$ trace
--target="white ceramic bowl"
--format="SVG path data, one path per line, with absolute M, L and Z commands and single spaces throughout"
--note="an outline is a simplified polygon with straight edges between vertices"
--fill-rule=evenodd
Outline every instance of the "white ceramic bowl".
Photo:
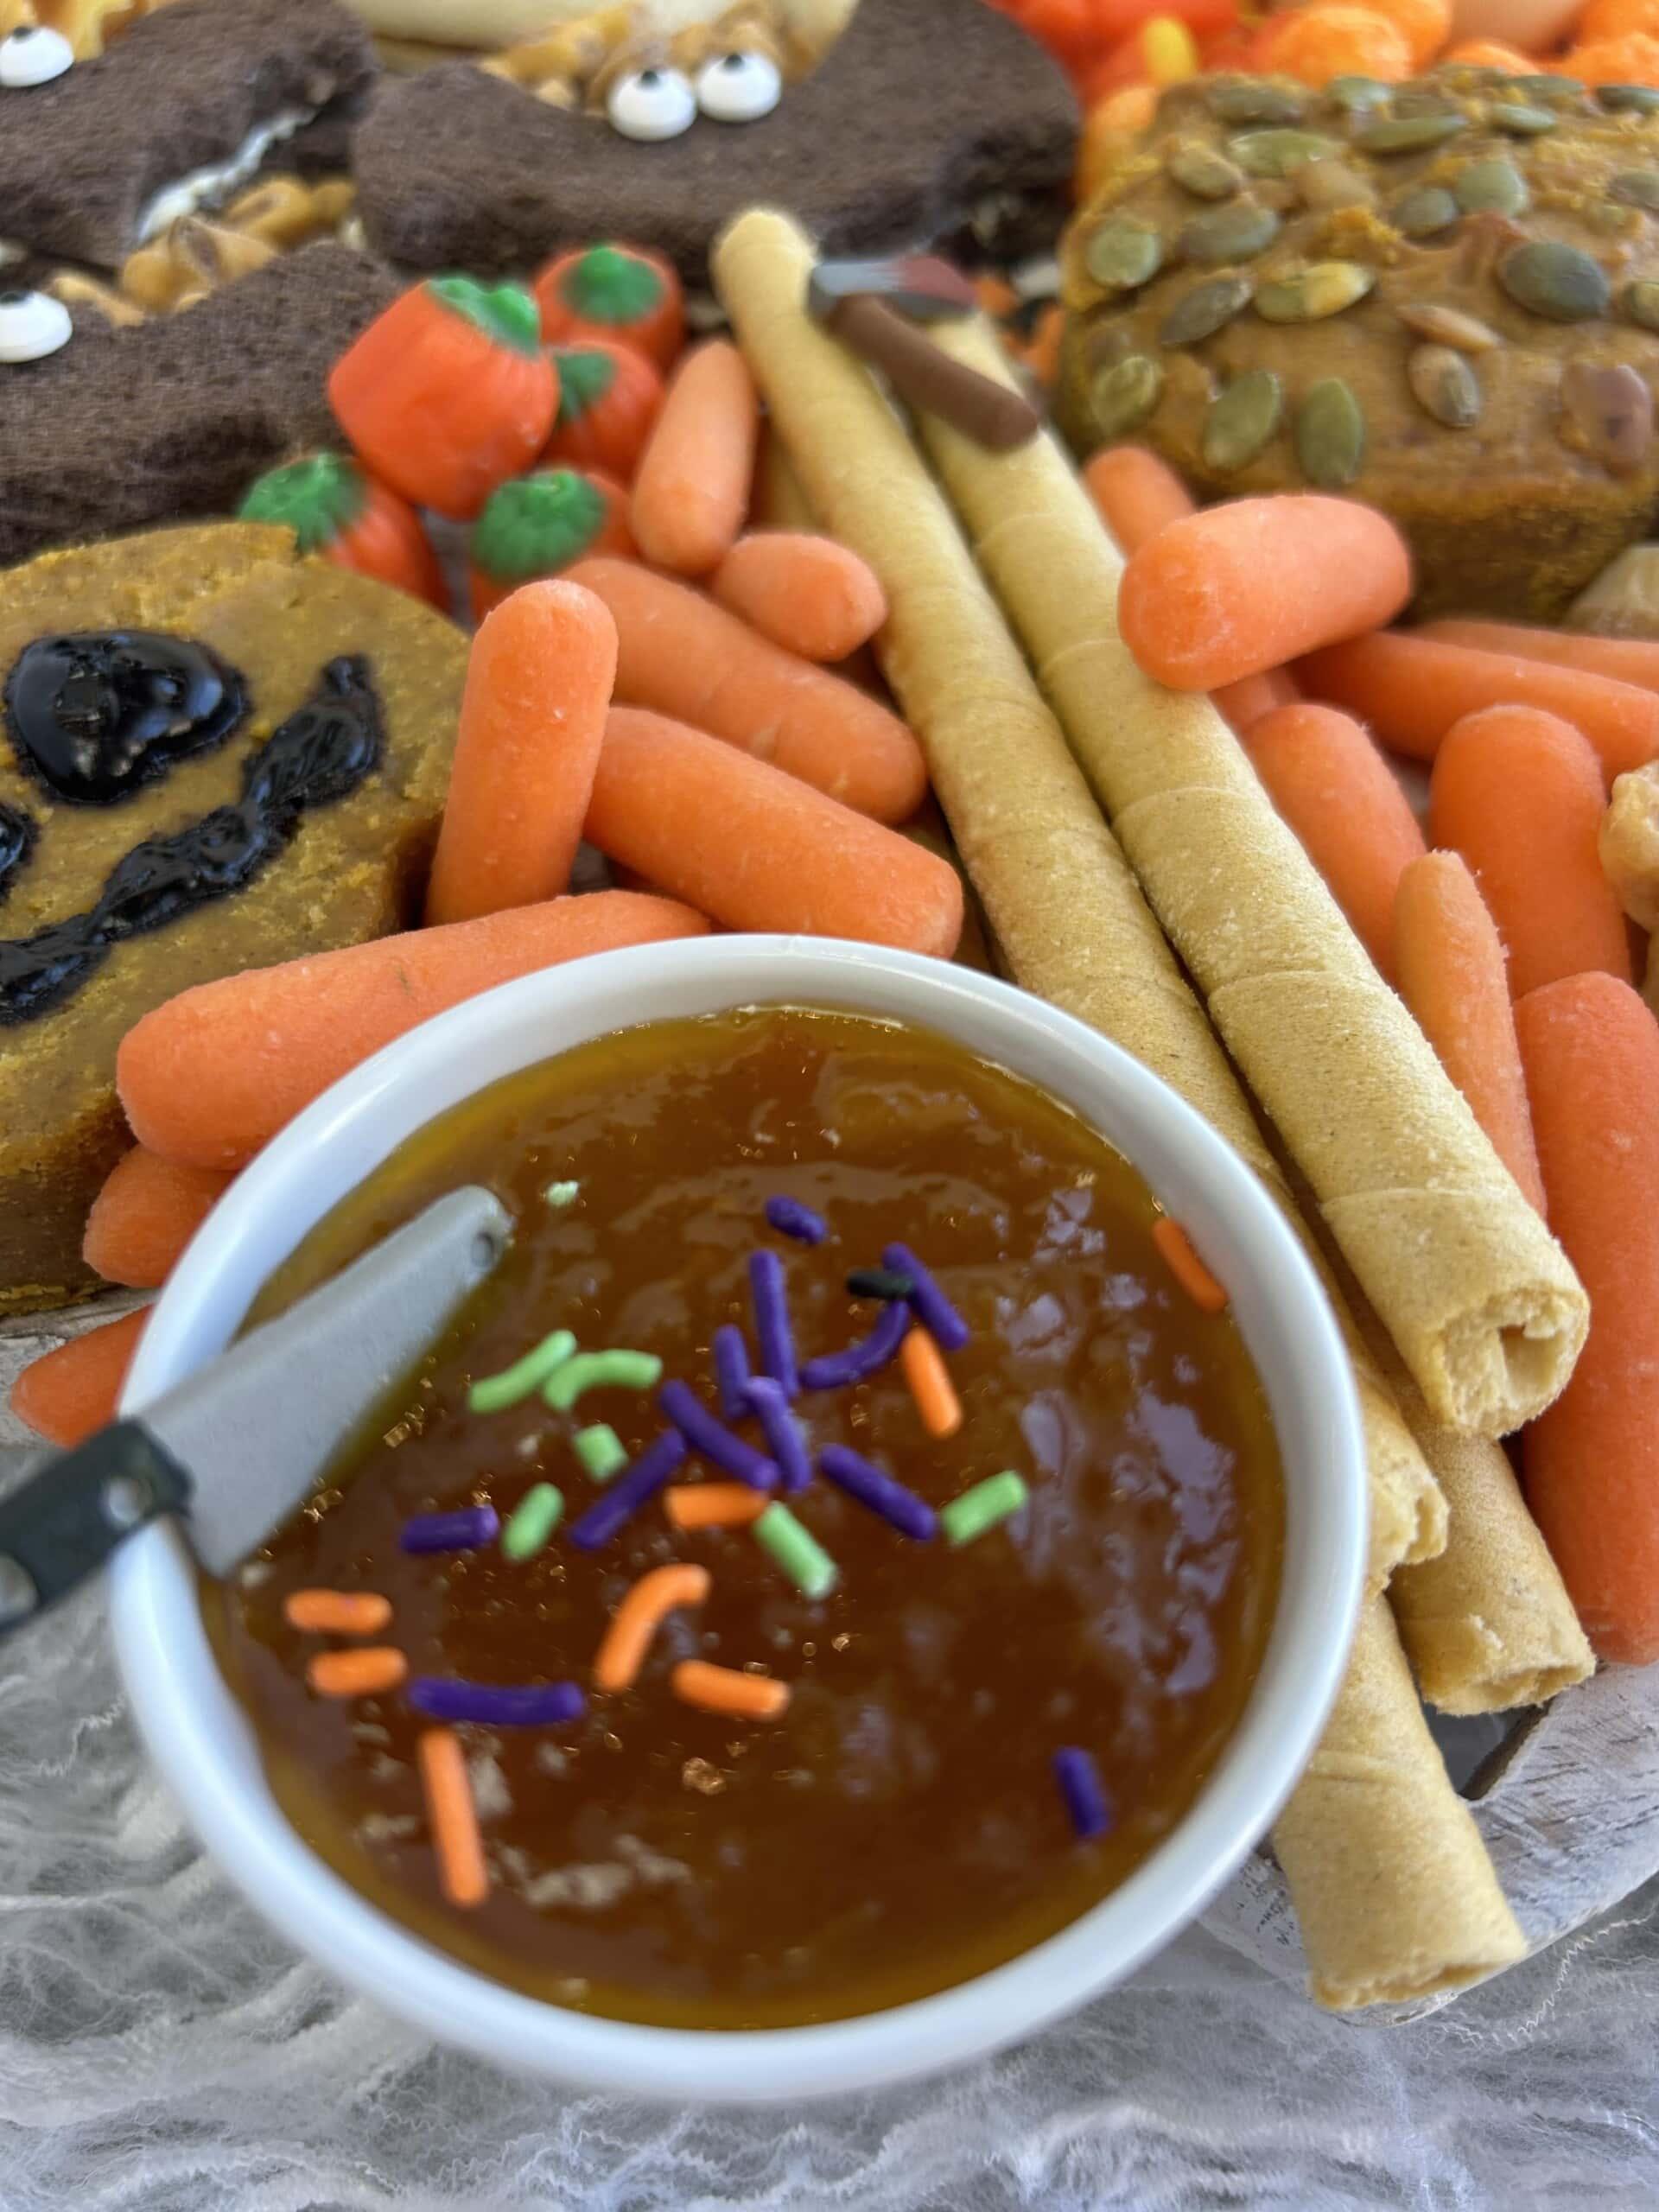
M 1191 1920 L 1265 1831 L 1308 1757 L 1338 1687 L 1358 1602 L 1367 1522 L 1359 1420 L 1344 1353 L 1325 1300 L 1298 1244 L 1251 1173 L 1188 1106 L 1096 1033 L 1001 982 L 959 968 L 857 944 L 731 936 L 625 950 L 545 971 L 466 1003 L 408 1036 L 351 1074 L 283 1133 L 238 1180 L 174 1273 L 148 1326 L 123 1400 L 131 1414 L 226 1346 L 264 1281 L 321 1217 L 420 1125 L 497 1078 L 616 1027 L 760 1003 L 818 1004 L 921 1022 L 1043 1085 L 1080 1113 L 1135 1164 L 1223 1277 L 1269 1398 L 1287 1481 L 1287 1541 L 1279 1609 L 1262 1675 L 1238 1731 L 1185 1821 L 1122 1886 L 1065 1929 L 1015 1961 L 940 1994 L 874 2015 L 803 2029 L 743 2032 L 671 2031 L 585 2016 L 511 1992 L 428 1945 L 371 1906 L 298 1840 L 268 1790 L 251 1730 L 210 1654 L 186 1547 L 170 1526 L 148 1529 L 119 1554 L 112 1576 L 112 1618 L 122 1671 L 149 1750 L 195 1828 L 226 1871 L 292 1941 L 400 2015 L 496 2063 L 594 2088 L 682 2101 L 766 2101 L 865 2088 L 969 2059 L 1027 2034 L 1118 1981 Z

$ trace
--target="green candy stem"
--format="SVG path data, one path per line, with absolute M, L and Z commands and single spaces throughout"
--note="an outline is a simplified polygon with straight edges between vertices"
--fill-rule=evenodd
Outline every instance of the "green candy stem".
M 585 349 L 554 349 L 559 381 L 559 398 L 556 422 L 562 428 L 582 418 L 604 399 L 614 385 L 617 374 L 616 363 L 606 353 Z
M 554 1410 L 569 1412 L 586 1389 L 609 1387 L 639 1393 L 653 1389 L 661 1379 L 662 1362 L 657 1356 L 623 1350 L 611 1350 L 599 1352 L 578 1354 L 556 1370 L 542 1389 L 544 1400 Z
M 360 517 L 368 493 L 361 471 L 349 457 L 328 452 L 321 452 L 274 469 L 258 478 L 248 490 L 238 512 L 239 519 L 289 527 L 295 532 L 301 554 L 308 555 L 327 548 Z
M 608 508 L 604 494 L 576 471 L 559 468 L 537 472 L 503 486 L 488 499 L 474 528 L 470 552 L 475 566 L 497 583 L 519 583 L 559 572 L 579 558 L 605 527 Z
M 467 320 L 495 342 L 518 353 L 534 357 L 540 346 L 540 316 L 535 301 L 529 292 L 512 283 L 487 288 L 464 276 L 448 276 L 429 280 L 425 290 L 452 311 Z
M 563 277 L 560 288 L 565 301 L 584 321 L 620 327 L 645 320 L 660 306 L 664 289 L 659 275 L 646 263 L 615 245 L 600 244 L 581 256 Z

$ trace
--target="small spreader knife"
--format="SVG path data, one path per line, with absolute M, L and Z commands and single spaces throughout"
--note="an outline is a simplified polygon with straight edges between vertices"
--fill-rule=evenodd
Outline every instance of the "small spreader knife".
M 22 1625 L 99 1569 L 127 1535 L 164 1514 L 175 1515 L 202 1566 L 222 1577 L 258 1546 L 315 1485 L 342 1442 L 420 1358 L 499 1262 L 510 1240 L 512 1219 L 491 1192 L 474 1185 L 441 1199 L 309 1297 L 258 1328 L 135 1418 L 117 1421 L 77 1447 L 53 1457 L 0 1503 L 0 1636 Z

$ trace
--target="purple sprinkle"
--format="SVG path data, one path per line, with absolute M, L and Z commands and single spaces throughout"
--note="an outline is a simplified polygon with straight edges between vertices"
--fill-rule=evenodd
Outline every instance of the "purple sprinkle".
M 868 1337 L 842 1351 L 808 1361 L 801 1371 L 801 1383 L 810 1391 L 838 1389 L 871 1376 L 890 1363 L 897 1355 L 912 1325 L 912 1312 L 906 1303 L 895 1300 L 886 1305 Z
M 721 1412 L 728 1422 L 740 1420 L 747 1410 L 745 1391 L 751 1375 L 747 1344 L 741 1329 L 728 1324 L 716 1330 L 712 1344 Z
M 1057 1750 L 1052 1758 L 1052 1770 L 1077 1835 L 1082 1840 L 1092 1840 L 1108 1833 L 1113 1826 L 1113 1815 L 1096 1760 L 1089 1751 L 1074 1746 Z
M 670 1428 L 658 1436 L 568 1529 L 568 1541 L 585 1552 L 597 1549 L 610 1541 L 632 1515 L 664 1488 L 688 1455 L 687 1441 L 677 1428 Z
M 787 1304 L 783 1263 L 776 1253 L 763 1249 L 750 1255 L 749 1271 L 762 1370 L 778 1382 L 791 1401 L 798 1395 L 800 1388 L 792 1332 Z
M 823 1217 L 800 1202 L 786 1195 L 776 1195 L 766 1200 L 764 1210 L 766 1221 L 777 1232 L 808 1245 L 817 1246 L 828 1239 L 829 1227 Z
M 564 1681 L 538 1686 L 497 1686 L 459 1679 L 422 1676 L 410 1680 L 405 1695 L 415 1710 L 440 1721 L 505 1726 L 539 1726 L 568 1723 L 582 1718 L 588 1707 L 584 1693 L 574 1681 Z
M 927 1503 L 885 1471 L 846 1447 L 830 1445 L 819 1454 L 818 1467 L 826 1478 L 912 1539 L 923 1541 L 935 1535 L 938 1517 Z
M 407 1554 L 422 1554 L 468 1550 L 484 1548 L 494 1542 L 499 1532 L 499 1516 L 494 1507 L 486 1504 L 449 1512 L 413 1516 L 404 1522 L 400 1536 L 401 1549 Z
M 685 1382 L 671 1380 L 658 1394 L 658 1405 L 680 1432 L 693 1452 L 754 1489 L 766 1491 L 777 1487 L 779 1470 L 761 1452 L 728 1429 L 707 1410 Z
M 782 1480 L 782 1490 L 788 1494 L 796 1494 L 809 1485 L 813 1475 L 804 1434 L 791 1411 L 781 1388 L 769 1377 L 752 1378 L 746 1389 L 747 1406 L 759 1419 Z
M 933 1275 L 907 1246 L 895 1243 L 884 1249 L 882 1263 L 889 1268 L 911 1277 L 912 1287 L 909 1300 L 919 1320 L 933 1337 L 940 1350 L 947 1353 L 959 1351 L 969 1342 L 970 1332 L 963 1318 L 945 1295 Z

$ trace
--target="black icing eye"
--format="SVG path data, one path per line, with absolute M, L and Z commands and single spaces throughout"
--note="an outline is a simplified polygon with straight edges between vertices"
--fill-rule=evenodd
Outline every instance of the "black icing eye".
M 703 66 L 696 79 L 696 103 L 705 116 L 720 122 L 738 123 L 756 120 L 777 108 L 782 93 L 782 77 L 773 60 L 760 52 L 739 50 L 716 56 Z
M 5 723 L 20 763 L 58 798 L 83 805 L 111 804 L 167 772 L 175 760 L 221 744 L 245 713 L 246 693 L 239 677 L 206 648 L 183 639 L 134 631 L 47 637 L 24 648 L 4 688 Z
M 607 113 L 613 128 L 627 138 L 646 143 L 672 139 L 690 128 L 696 115 L 696 102 L 688 79 L 677 69 L 652 67 L 618 77 L 607 98 Z
M 0 89 L 28 89 L 50 81 L 66 73 L 73 64 L 73 50 L 69 41 L 55 30 L 42 26 L 21 26 L 0 40 Z
M 67 310 L 60 301 L 43 292 L 13 289 L 0 293 L 0 365 L 26 363 L 50 355 L 68 342 L 74 328 Z

